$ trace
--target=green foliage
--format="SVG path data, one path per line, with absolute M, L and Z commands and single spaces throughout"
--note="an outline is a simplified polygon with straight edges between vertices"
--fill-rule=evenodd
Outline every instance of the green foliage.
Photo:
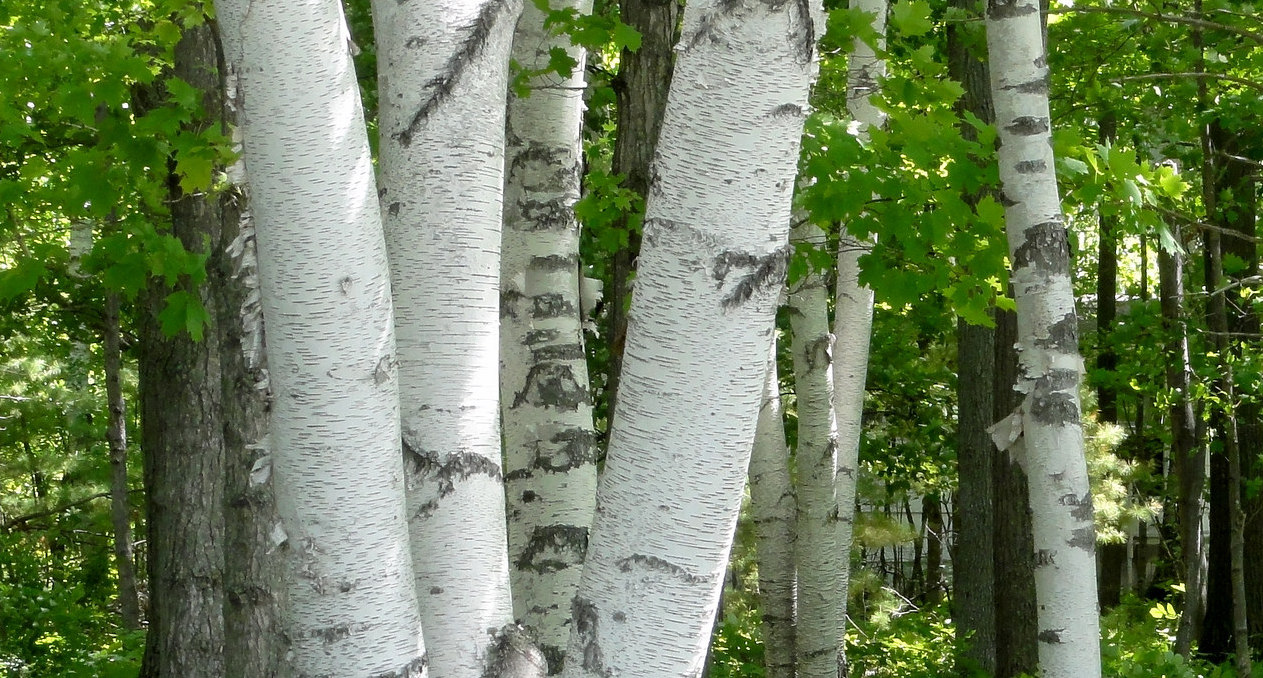
M 1153 614 L 1156 608 L 1149 603 L 1131 596 L 1102 617 L 1102 675 L 1109 678 L 1192 678 L 1227 677 L 1229 668 L 1212 666 L 1197 660 L 1189 661 L 1171 651 L 1178 618 L 1171 610 L 1162 610 L 1157 614 Z
M 956 642 L 955 633 L 946 606 L 930 610 L 917 610 L 905 607 L 848 630 L 847 639 L 847 652 L 851 675 L 866 676 L 873 678 L 936 678 L 955 674 L 955 654 Z

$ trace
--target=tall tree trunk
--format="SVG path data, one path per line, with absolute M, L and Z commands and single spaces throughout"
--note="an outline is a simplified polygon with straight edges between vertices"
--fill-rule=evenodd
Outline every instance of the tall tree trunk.
M 208 262 L 208 282 L 215 294 L 215 337 L 220 347 L 225 483 L 225 553 L 232 556 L 225 558 L 225 676 L 277 678 L 288 647 L 282 624 L 285 585 L 282 558 L 271 538 L 278 519 L 271 477 L 269 413 L 272 403 L 268 381 L 256 242 L 245 163 L 240 157 L 226 172 L 233 188 L 220 197 L 222 219 L 220 240 Z M 238 53 L 240 36 L 234 31 L 220 32 L 220 47 L 215 80 L 190 80 L 190 84 L 217 95 L 215 110 L 222 111 L 223 133 L 233 135 L 234 148 L 241 149 L 239 73 L 233 69 L 241 64 L 224 61 L 225 55 Z
M 294 676 L 420 677 L 425 667 L 407 533 L 399 423 L 399 400 L 389 276 L 372 164 L 351 57 L 351 44 L 340 5 L 330 0 L 276 1 L 222 0 L 216 3 L 218 21 L 234 51 L 225 58 L 240 79 L 236 100 L 243 102 L 244 159 L 249 169 L 263 311 L 268 323 L 266 349 L 269 379 L 274 395 L 270 436 L 272 476 L 280 524 L 274 537 L 285 558 L 287 663 Z
M 218 678 L 224 675 L 223 577 L 224 573 L 223 456 L 219 348 L 212 334 L 198 342 L 186 333 L 168 337 L 162 333 L 159 317 L 169 290 L 163 282 L 151 279 L 141 311 L 139 376 L 148 528 L 147 544 L 150 606 L 142 677 L 147 678 Z M 189 252 L 206 253 L 220 238 L 219 202 L 205 194 L 183 194 L 172 177 L 170 186 L 173 233 Z M 215 63 L 215 43 L 210 27 L 203 25 L 188 29 L 176 48 L 174 75 L 188 81 L 215 77 L 207 65 Z M 198 295 L 210 314 L 215 314 L 215 299 L 184 281 L 189 293 Z
M 942 599 L 943 589 L 942 569 L 943 559 L 943 534 L 944 526 L 941 496 L 936 492 L 923 497 L 923 524 L 926 535 L 926 548 L 923 599 L 927 605 L 936 605 Z
M 118 598 L 122 626 L 127 629 L 140 629 L 141 616 L 133 554 L 130 504 L 128 498 L 129 485 L 127 467 L 126 404 L 122 393 L 121 374 L 122 355 L 120 337 L 119 299 L 117 293 L 109 292 L 106 297 L 103 344 L 105 375 L 109 417 L 107 428 L 111 474 L 110 494 L 114 552 L 118 584 Z
M 839 602 L 844 634 L 850 587 L 850 554 L 854 539 L 854 522 L 864 399 L 870 348 L 873 307 L 872 289 L 860 284 L 860 258 L 872 250 L 873 240 L 849 233 L 844 223 L 840 232 L 835 293 L 834 403 L 838 434 L 835 491 L 838 518 L 837 541 L 840 554 L 841 580 L 836 598 Z M 874 48 L 884 49 L 889 3 L 885 0 L 854 0 L 852 7 L 872 16 L 872 27 L 878 38 L 875 47 L 857 38 L 853 40 L 848 64 L 847 109 L 853 119 L 859 123 L 859 134 L 865 138 L 871 129 L 884 127 L 886 115 L 871 98 L 879 91 L 887 66 Z M 839 647 L 839 672 L 847 675 L 844 642 Z
M 843 672 L 844 654 L 842 644 L 844 628 L 845 592 L 839 580 L 843 553 L 839 547 L 837 521 L 839 506 L 835 493 L 838 435 L 835 411 L 831 361 L 834 337 L 829 331 L 827 282 L 822 274 L 813 270 L 791 287 L 789 297 L 793 363 L 798 422 L 796 458 L 798 498 L 795 549 L 797 576 L 796 664 L 798 676 L 805 678 L 835 678 Z M 816 248 L 824 246 L 825 234 L 817 225 L 807 222 L 792 228 L 791 244 Z
M 679 36 L 681 0 L 618 0 L 620 21 L 639 32 L 642 42 L 638 50 L 622 50 L 614 86 L 617 101 L 615 142 L 612 163 L 613 172 L 624 177 L 623 186 L 647 198 L 650 185 L 650 168 L 662 124 L 675 61 L 675 49 Z M 608 419 L 614 414 L 620 380 L 628 321 L 627 313 L 636 261 L 640 247 L 640 234 L 624 219 L 616 226 L 627 231 L 628 244 L 617 251 L 612 258 L 612 277 L 608 307 L 610 311 L 610 356 L 606 386 Z
M 574 609 L 575 621 L 564 676 L 693 676 L 702 669 L 737 518 L 765 380 L 767 353 L 788 252 L 787 235 L 802 125 L 815 66 L 816 27 L 824 26 L 819 4 L 696 1 L 686 6 L 682 39 L 654 168 L 656 181 L 649 195 L 637 286 L 628 333 L 623 376 L 587 562 Z
M 583 339 L 579 281 L 579 226 L 572 209 L 580 190 L 584 51 L 544 27 L 545 15 L 529 2 L 516 28 L 513 52 L 515 61 L 528 71 L 547 67 L 551 49 L 565 49 L 577 63 L 569 79 L 550 76 L 532 83 L 530 97 L 509 97 L 506 127 L 506 175 L 501 267 L 501 396 L 510 569 L 515 618 L 535 633 L 551 674 L 560 673 L 570 632 L 570 603 L 577 591 L 595 503 L 597 477 L 591 398 Z M 591 2 L 574 2 L 566 6 L 587 14 Z
M 758 586 L 762 620 L 765 672 L 766 678 L 795 678 L 796 608 L 794 559 L 796 500 L 790 477 L 789 456 L 781 411 L 776 343 L 773 339 L 768 364 L 762 404 L 760 408 L 749 473 L 751 504 L 756 536 L 756 554 L 758 569 Z
M 503 215 L 505 114 L 509 59 L 514 27 L 522 8 L 521 0 L 466 0 L 448 3 L 379 1 L 372 3 L 379 59 L 381 199 L 395 300 L 411 543 L 431 678 L 477 678 L 493 664 L 496 636 L 512 628 L 512 620 L 499 417 L 500 253 Z
M 996 590 L 994 488 L 993 469 L 995 455 L 993 445 L 986 430 L 994 420 L 995 330 L 957 319 L 957 439 L 958 489 L 956 496 L 956 533 L 952 573 L 958 635 L 968 638 L 957 669 L 962 676 L 981 671 L 988 675 L 996 675 Z M 994 122 L 987 65 L 972 45 L 976 44 L 968 32 L 985 30 L 982 22 L 949 24 L 947 35 L 949 75 L 963 85 L 964 93 L 958 106 L 988 123 Z M 975 0 L 952 0 L 951 5 L 981 19 L 981 5 Z M 962 132 L 967 138 L 976 139 L 977 133 L 970 125 L 962 125 Z
M 1078 390 L 1082 369 L 1070 272 L 1069 250 L 1054 173 L 1048 106 L 1046 53 L 1040 37 L 1040 10 L 1033 0 L 989 3 L 987 26 L 993 97 L 1000 143 L 998 154 L 1018 319 L 1019 376 L 1017 390 L 1025 396 L 1016 411 L 997 425 L 994 438 L 1002 450 L 1021 437 L 1025 448 L 1019 460 L 1028 474 L 1035 551 L 1041 672 L 1046 678 L 1100 676 L 1099 620 L 1095 594 L 1095 533 L 1080 419 Z
M 1182 253 L 1158 252 L 1161 313 L 1165 340 L 1166 387 L 1176 395 L 1169 408 L 1172 431 L 1171 459 L 1178 486 L 1178 512 L 1185 595 L 1185 602 L 1177 632 L 1175 651 L 1188 658 L 1193 638 L 1199 637 L 1206 602 L 1206 555 L 1203 542 L 1202 520 L 1205 508 L 1203 493 L 1205 482 L 1205 448 L 1197 444 L 1190 388 L 1192 371 L 1186 327 L 1183 316 L 1184 290 Z M 1172 226 L 1174 236 L 1180 241 L 1178 229 Z

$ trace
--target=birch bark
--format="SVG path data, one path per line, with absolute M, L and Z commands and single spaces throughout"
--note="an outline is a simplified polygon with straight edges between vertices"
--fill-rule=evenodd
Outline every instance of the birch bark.
M 797 625 L 795 635 L 797 672 L 804 678 L 835 678 L 844 672 L 843 634 L 846 596 L 840 596 L 843 553 L 839 547 L 839 505 L 836 494 L 838 430 L 835 411 L 832 366 L 833 336 L 829 331 L 826 282 L 823 275 L 813 270 L 790 289 L 789 302 L 791 309 L 792 348 L 798 421 L 798 441 L 796 456 L 798 485 L 797 536 L 794 550 L 798 576 Z M 791 230 L 791 242 L 817 248 L 824 245 L 824 232 L 809 221 Z
M 501 266 L 501 397 L 510 570 L 515 618 L 534 632 L 551 674 L 560 672 L 570 631 L 570 604 L 578 588 L 594 508 L 597 479 L 591 397 L 584 348 L 579 283 L 579 227 L 572 206 L 579 199 L 585 51 L 545 28 L 543 11 L 528 3 L 516 27 L 512 58 L 528 71 L 547 68 L 551 49 L 565 49 L 577 63 L 568 79 L 552 74 L 535 79 L 529 97 L 509 96 L 506 127 L 506 169 Z M 587 14 L 592 3 L 581 1 L 561 5 Z
M 1000 144 L 998 155 L 1018 322 L 1019 373 L 1016 390 L 1024 396 L 1017 410 L 994 428 L 993 438 L 1003 451 L 1021 436 L 1025 450 L 1020 460 L 1029 477 L 1036 567 L 1040 669 L 1047 678 L 1100 676 L 1100 660 L 1093 517 L 1080 421 L 1079 386 L 1083 367 L 1077 344 L 1077 322 L 1069 272 L 1069 251 L 1054 172 L 1048 106 L 1048 72 L 1038 4 L 1035 0 L 988 0 L 987 35 L 993 97 Z
M 796 511 L 796 501 L 789 470 L 789 452 L 786 444 L 776 357 L 776 342 L 772 341 L 763 399 L 759 414 L 749 473 L 751 504 L 756 534 L 756 553 L 764 642 L 766 677 L 771 678 L 795 678 L 795 629 L 796 625 L 794 548 Z
M 504 181 L 505 114 L 509 56 L 514 26 L 521 11 L 521 0 L 445 0 L 410 2 L 373 1 L 379 64 L 381 202 L 395 301 L 410 537 L 430 672 L 432 678 L 479 677 L 491 664 L 496 635 L 512 623 L 499 417 L 500 248 Z
M 655 162 L 617 406 L 587 562 L 574 609 L 574 624 L 564 676 L 695 676 L 702 670 L 741 498 L 766 372 L 766 357 L 787 257 L 786 240 L 802 124 L 815 67 L 815 39 L 823 22 L 819 4 L 699 0 L 686 6 L 682 36 Z
M 220 25 L 238 49 L 226 57 L 240 76 L 245 159 L 250 171 L 264 317 L 268 318 L 267 362 L 274 397 L 271 437 L 273 478 L 280 524 L 274 535 L 286 558 L 288 606 L 286 621 L 292 671 L 298 676 L 397 677 L 423 675 L 425 665 L 408 544 L 403 495 L 403 466 L 399 449 L 398 388 L 389 277 L 372 165 L 341 5 L 331 0 L 222 0 L 216 3 Z

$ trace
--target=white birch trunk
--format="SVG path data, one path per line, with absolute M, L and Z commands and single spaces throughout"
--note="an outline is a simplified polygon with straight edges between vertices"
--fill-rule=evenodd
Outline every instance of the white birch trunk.
M 870 345 L 873 310 L 873 291 L 859 282 L 860 268 L 859 259 L 873 248 L 873 240 L 854 237 L 843 224 L 839 244 L 835 303 L 834 348 L 834 398 L 838 432 L 836 495 L 838 510 L 838 547 L 843 556 L 841 560 L 841 579 L 838 592 L 845 630 L 846 608 L 849 598 L 850 554 L 853 543 L 859 449 L 862 433 L 862 419 Z M 847 108 L 857 125 L 856 134 L 865 142 L 871 128 L 884 126 L 886 116 L 870 98 L 879 88 L 887 66 L 871 46 L 855 38 L 848 64 Z M 878 47 L 884 49 L 888 6 L 888 0 L 853 0 L 852 6 L 872 15 L 873 27 L 878 36 Z
M 782 416 L 775 340 L 769 357 L 763 400 L 760 408 L 749 473 L 751 505 L 756 535 L 756 551 L 764 643 L 766 678 L 795 678 L 795 583 L 794 547 L 796 512 L 796 502 L 789 471 L 789 455 Z
M 491 652 L 497 634 L 512 624 L 499 422 L 498 353 L 499 292 L 506 88 L 512 32 L 521 8 L 520 0 L 373 1 L 379 64 L 381 202 L 394 291 L 410 536 L 431 678 L 478 678 L 496 661 Z
M 797 534 L 795 549 L 798 582 L 796 648 L 797 673 L 802 678 L 836 678 L 844 672 L 843 642 L 845 597 L 838 597 L 843 556 L 838 543 L 839 504 L 836 495 L 838 429 L 833 401 L 833 381 L 832 366 L 833 336 L 829 331 L 826 282 L 820 272 L 812 271 L 792 288 L 789 297 L 792 347 L 798 420 L 798 441 L 796 456 L 798 485 Z M 816 247 L 824 246 L 824 232 L 809 221 L 792 229 L 790 241 Z
M 551 48 L 566 49 L 578 63 L 568 79 L 552 74 L 534 79 L 529 97 L 510 96 L 506 124 L 506 176 L 501 268 L 501 396 L 510 570 L 515 618 L 533 632 L 553 674 L 560 672 L 569 635 L 571 602 L 578 589 L 594 507 L 597 480 L 591 398 L 584 348 L 579 283 L 579 226 L 572 209 L 580 193 L 582 125 L 585 51 L 544 27 L 544 13 L 529 3 L 517 25 L 512 58 L 528 71 L 547 67 Z M 569 2 L 558 5 L 589 13 L 591 2 Z
M 1050 136 L 1047 65 L 1037 0 L 1011 0 L 989 3 L 987 10 L 987 35 L 992 87 L 1000 145 L 998 154 L 1017 312 L 1019 365 L 1016 389 L 1023 397 L 1017 410 L 994 428 L 993 436 L 1002 451 L 1021 436 L 1024 449 L 1019 461 L 1028 475 L 1033 528 L 1040 670 L 1045 678 L 1089 678 L 1100 675 L 1099 620 L 1096 598 L 1093 513 L 1083 446 L 1078 389 L 1083 368 L 1077 342 L 1077 325 L 1069 269 L 1069 248 L 1058 196 Z
M 220 2 L 216 3 L 220 26 L 233 50 L 227 57 L 239 79 L 246 164 L 250 166 L 263 310 L 269 320 L 267 353 L 272 391 L 272 471 L 280 523 L 274 535 L 287 560 L 289 663 L 297 676 L 423 676 L 424 660 L 407 540 L 398 429 L 398 398 L 390 287 L 372 166 L 341 5 L 330 0 Z
M 702 671 L 742 495 L 766 373 L 767 352 L 787 258 L 787 231 L 802 125 L 815 64 L 816 29 L 824 24 L 818 3 L 768 3 L 746 0 L 697 0 L 686 5 L 681 41 L 654 167 L 656 179 L 649 193 L 636 290 L 632 304 L 620 390 L 587 562 L 574 609 L 574 626 L 564 675 L 610 678 L 696 676 Z

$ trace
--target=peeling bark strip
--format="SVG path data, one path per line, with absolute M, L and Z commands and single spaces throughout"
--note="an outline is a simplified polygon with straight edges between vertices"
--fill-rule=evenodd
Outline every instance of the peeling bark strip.
M 683 34 L 654 166 L 655 188 L 650 191 L 621 379 L 605 468 L 563 676 L 577 678 L 616 676 L 696 676 L 702 670 L 741 499 L 762 391 L 779 287 L 769 286 L 783 266 L 802 120 L 796 116 L 766 114 L 787 103 L 805 107 L 814 66 L 804 62 L 800 37 L 822 24 L 819 5 L 812 1 L 810 24 L 795 4 L 737 0 L 696 0 L 685 5 Z M 646 581 L 656 595 L 641 594 Z
M 501 414 L 503 429 L 510 569 L 515 617 L 537 640 L 549 675 L 562 672 L 565 646 L 571 633 L 571 603 L 577 591 L 587 546 L 596 488 L 595 436 L 583 333 L 579 253 L 579 225 L 572 209 L 580 194 L 585 51 L 570 44 L 568 38 L 545 28 L 545 13 L 529 2 L 514 34 L 513 59 L 528 71 L 546 68 L 555 50 L 563 50 L 578 63 L 567 79 L 550 74 L 528 98 L 510 97 L 505 128 L 506 158 L 500 286 L 514 307 L 500 326 Z M 563 0 L 560 6 L 583 14 L 590 12 L 590 0 Z
M 270 441 L 273 484 L 280 523 L 273 533 L 288 570 L 286 634 L 292 641 L 285 664 L 297 676 L 364 676 L 400 674 L 400 667 L 415 666 L 423 653 L 403 503 L 398 390 L 392 369 L 394 349 L 389 278 L 372 162 L 340 3 L 329 0 L 300 0 L 289 3 L 223 0 L 215 3 L 228 63 L 240 77 L 244 158 L 249 167 L 261 297 L 268 324 L 266 352 L 274 395 Z M 326 642 L 319 629 L 340 629 L 337 642 Z M 339 583 L 363 581 L 373 586 L 346 586 Z M 343 290 L 340 279 L 356 281 Z
M 453 0 L 441 2 L 373 1 L 379 68 L 381 201 L 401 205 L 383 219 L 390 264 L 398 352 L 402 431 L 408 444 L 406 484 L 411 552 L 419 592 L 428 592 L 420 609 L 431 678 L 479 678 L 493 659 L 493 637 L 485 632 L 513 622 L 499 421 L 497 328 L 501 314 L 500 262 L 508 56 L 522 0 Z
M 369 678 L 422 678 L 427 675 L 427 657 L 422 655 L 397 670 L 374 674 Z
M 1013 286 L 1017 307 L 1019 370 L 1016 388 L 1024 397 L 1016 412 L 992 430 L 1003 450 L 1016 443 L 1026 448 L 1019 460 L 1029 479 L 1038 610 L 1040 673 L 1051 678 L 1100 676 L 1099 631 L 1096 590 L 1095 540 L 1080 417 L 1078 389 L 1082 373 L 1069 268 L 1069 249 L 1057 191 L 1050 140 L 1046 67 L 1038 0 L 992 1 L 988 3 L 987 34 L 993 96 L 1000 142 L 998 160 L 1003 189 Z

